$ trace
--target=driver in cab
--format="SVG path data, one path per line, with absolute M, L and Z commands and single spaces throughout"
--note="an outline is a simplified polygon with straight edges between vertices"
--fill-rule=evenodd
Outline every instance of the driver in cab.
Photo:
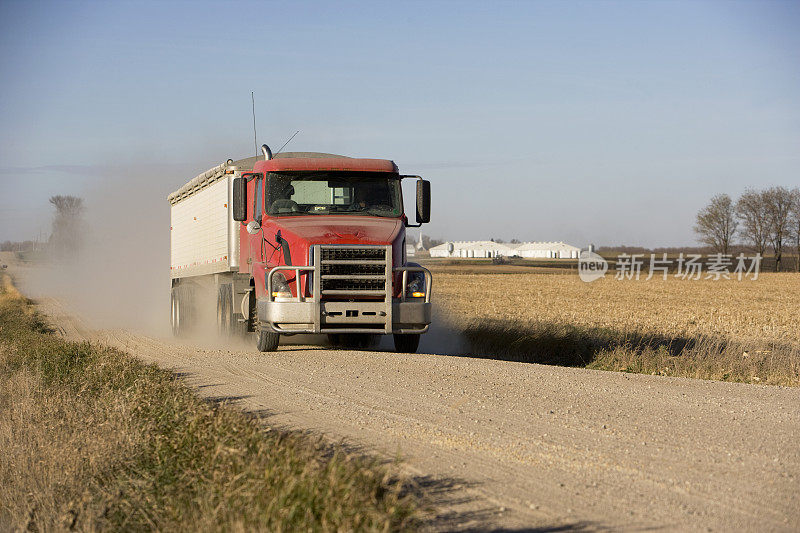
M 373 191 L 365 184 L 361 184 L 354 187 L 353 192 L 353 203 L 349 206 L 349 211 L 357 212 L 366 210 L 376 204 Z

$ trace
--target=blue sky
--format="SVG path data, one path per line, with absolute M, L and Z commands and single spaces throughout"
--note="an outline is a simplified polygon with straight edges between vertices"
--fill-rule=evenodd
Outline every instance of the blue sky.
M 301 130 L 289 148 L 395 159 L 403 172 L 423 174 L 433 182 L 433 221 L 425 232 L 448 239 L 510 238 L 656 246 L 693 244 L 693 214 L 716 192 L 738 194 L 748 187 L 800 184 L 800 2 L 711 2 L 315 3 L 19 2 L 4 0 L 0 4 L 0 240 L 28 238 L 49 230 L 48 196 L 61 193 L 80 194 L 92 206 L 100 202 L 117 203 L 129 219 L 148 217 L 150 232 L 169 225 L 165 195 L 199 172 L 230 157 L 249 156 L 253 151 L 250 91 L 255 91 L 260 142 L 278 148 L 295 130 Z

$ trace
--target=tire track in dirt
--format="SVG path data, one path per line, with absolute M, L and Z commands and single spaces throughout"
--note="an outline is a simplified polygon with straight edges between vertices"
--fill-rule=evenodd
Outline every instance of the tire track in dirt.
M 267 411 L 266 423 L 311 431 L 389 456 L 401 452 L 409 472 L 448 487 L 438 494 L 438 520 L 431 523 L 432 529 L 548 527 L 627 528 L 793 530 L 800 528 L 800 446 L 800 391 L 794 389 L 602 372 L 460 357 L 335 350 L 320 346 L 286 345 L 274 354 L 261 354 L 251 349 L 157 338 L 120 329 L 96 331 L 52 299 L 41 303 L 68 337 L 107 343 L 184 374 L 186 381 L 208 397 L 235 398 L 244 409 Z

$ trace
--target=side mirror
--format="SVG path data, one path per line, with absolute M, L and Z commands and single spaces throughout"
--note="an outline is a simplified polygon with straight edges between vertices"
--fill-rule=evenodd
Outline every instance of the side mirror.
M 416 184 L 416 220 L 418 224 L 427 223 L 430 221 L 430 181 L 419 179 Z
M 233 208 L 233 220 L 238 221 L 245 221 L 247 218 L 247 180 L 243 177 L 238 177 L 233 179 L 233 200 L 232 204 Z

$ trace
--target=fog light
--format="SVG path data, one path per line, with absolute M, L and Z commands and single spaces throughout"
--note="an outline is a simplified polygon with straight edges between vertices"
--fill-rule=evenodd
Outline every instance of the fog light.
M 423 292 L 412 292 L 411 296 L 417 298 L 425 297 L 425 293 Z

